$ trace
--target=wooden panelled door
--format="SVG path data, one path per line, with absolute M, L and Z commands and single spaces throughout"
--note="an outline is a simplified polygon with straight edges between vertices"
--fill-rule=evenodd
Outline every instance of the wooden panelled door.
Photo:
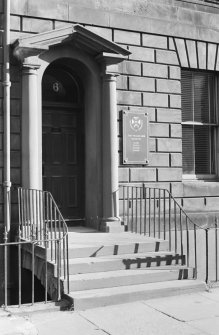
M 80 88 L 75 78 L 70 72 L 63 68 L 50 66 L 44 75 L 42 88 L 43 98 L 43 113 L 42 117 L 43 133 L 42 145 L 43 159 L 43 189 L 51 192 L 62 214 L 66 220 L 72 221 L 76 219 L 84 218 L 84 206 L 85 202 L 84 189 L 84 133 L 83 110 L 81 103 L 81 95 Z

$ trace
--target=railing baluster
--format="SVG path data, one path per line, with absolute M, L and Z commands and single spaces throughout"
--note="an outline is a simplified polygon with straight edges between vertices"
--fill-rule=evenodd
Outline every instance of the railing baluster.
M 172 245 L 171 240 L 172 242 L 171 233 L 171 195 L 169 192 L 169 251 L 171 251 Z
M 180 243 L 181 247 L 181 261 L 182 265 L 184 265 L 183 256 L 183 237 L 182 222 L 182 211 L 180 207 L 180 215 L 179 219 L 180 225 L 180 237 L 181 245 Z
M 122 192 L 123 190 L 122 194 L 123 200 L 122 204 L 123 208 L 123 223 L 125 226 L 125 188 L 123 185 Z M 120 192 L 119 195 L 120 197 Z
M 153 192 L 154 194 L 154 198 L 153 196 L 154 200 L 154 206 L 153 207 L 154 211 L 153 215 L 154 213 L 154 219 L 153 217 L 154 224 L 154 228 L 153 226 L 154 232 L 154 237 L 156 237 L 156 189 L 154 188 Z
M 23 190 L 23 198 L 24 214 L 25 230 L 25 239 L 28 239 L 28 228 L 27 215 L 26 200 L 26 190 Z
M 158 205 L 159 205 L 158 220 L 158 236 L 160 240 L 161 232 L 161 205 L 160 207 L 161 201 L 161 191 L 159 188 L 159 196 L 158 194 L 159 198 L 159 202 Z
M 21 245 L 19 242 L 18 246 L 18 304 L 20 308 L 21 305 L 21 279 L 22 281 L 21 276 Z M 19 235 L 18 241 L 20 242 L 21 241 L 20 236 L 20 232 Z
M 8 245 L 7 247 L 8 234 L 5 227 L 4 238 L 4 244 L 5 242 L 4 249 L 4 279 L 5 283 L 4 287 L 5 301 L 5 308 L 7 308 L 8 304 L 8 291 L 7 293 L 8 287 Z
M 196 280 L 197 276 L 197 238 L 196 229 L 196 225 L 194 225 L 194 249 L 195 265 L 195 270 L 194 277 Z
M 151 188 L 149 188 L 149 206 L 148 204 L 149 208 L 149 236 L 151 236 Z
M 163 231 L 164 241 L 166 238 L 166 190 L 164 190 L 164 201 L 163 199 L 164 205 L 164 211 L 163 226 Z
M 56 241 L 57 239 L 57 228 L 56 215 L 55 208 L 54 208 L 52 203 L 52 199 L 50 197 L 51 218 L 51 222 L 52 226 L 54 223 L 54 237 Z M 57 245 L 55 242 L 55 257 L 56 257 L 55 261 L 58 262 L 57 257 L 58 253 L 57 252 Z
M 47 299 L 48 285 L 48 249 L 47 251 L 48 247 L 48 243 L 49 242 L 45 241 L 45 303 L 47 303 Z
M 42 208 L 43 204 L 43 192 L 39 191 L 39 212 L 40 228 L 40 238 L 42 241 L 44 236 L 43 227 L 43 206 Z
M 215 259 L 216 265 L 215 269 L 216 275 L 215 273 L 216 283 L 218 280 L 218 230 L 217 217 L 215 220 Z
M 209 277 L 209 249 L 208 245 L 209 247 L 208 234 L 208 229 L 209 228 L 205 229 L 206 235 L 206 277 L 205 282 L 208 283 Z
M 129 209 L 130 205 L 130 200 L 129 189 L 129 185 L 127 188 L 127 228 L 129 231 L 130 227 L 129 217 L 130 207 Z
M 134 218 L 134 189 L 132 186 L 132 200 L 131 198 L 132 202 L 132 213 L 131 228 L 132 233 L 134 230 L 134 226 L 133 222 Z
M 136 203 L 135 218 L 135 233 L 137 233 L 138 216 L 138 191 L 137 193 L 138 189 L 136 186 L 135 191 L 135 197 Z
M 58 227 L 59 235 L 59 239 L 61 239 L 61 222 L 59 214 L 58 217 Z M 58 214 L 57 211 L 56 207 L 55 210 L 56 216 Z
M 147 189 L 148 188 L 144 187 L 144 235 L 146 235 L 147 231 Z
M 35 245 L 33 240 L 32 243 L 32 305 L 34 305 L 34 299 L 35 301 L 34 292 L 35 288 L 34 286 L 35 282 L 34 282 L 35 266 L 35 257 L 34 253 Z
M 33 237 L 31 224 L 30 221 L 30 212 L 29 203 L 30 205 L 29 196 L 29 190 L 26 190 L 26 200 L 27 212 L 27 216 L 28 232 L 28 237 L 31 241 L 32 239 L 32 235 Z
M 175 253 L 177 253 L 177 211 L 176 202 L 174 202 L 174 221 L 175 235 Z
M 35 235 L 38 236 L 40 228 L 39 219 L 39 192 L 38 190 L 34 190 L 36 191 L 32 194 L 34 195 L 35 192 L 35 200 L 36 198 L 35 202 L 36 202 L 34 207 L 36 220 L 35 221 Z M 38 240 L 38 237 L 37 238 Z
M 186 233 L 187 239 L 186 237 L 187 241 L 187 265 L 189 268 L 190 262 L 190 247 L 189 234 L 188 219 L 186 216 Z
M 59 301 L 61 297 L 60 290 L 60 242 L 61 241 L 57 240 L 57 249 L 56 247 L 57 253 L 57 257 L 56 255 L 57 263 L 57 278 L 58 282 L 57 284 L 58 298 L 57 300 Z
M 142 234 L 142 188 L 139 188 L 139 192 L 140 204 L 140 234 Z
M 63 240 L 63 269 L 64 279 L 66 279 L 66 248 L 65 237 Z
M 68 233 L 65 238 L 66 238 L 66 255 L 67 269 L 66 267 L 67 273 L 67 293 L 71 292 L 70 291 L 69 282 L 69 248 L 68 237 Z

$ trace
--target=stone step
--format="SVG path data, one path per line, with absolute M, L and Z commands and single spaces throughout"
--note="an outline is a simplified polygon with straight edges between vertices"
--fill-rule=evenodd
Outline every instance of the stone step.
M 85 245 L 69 244 L 69 258 L 97 257 L 112 255 L 116 255 L 136 253 L 142 253 L 156 251 L 163 251 L 168 250 L 169 246 L 169 242 L 167 241 L 155 239 L 149 239 L 145 238 L 146 241 L 144 242 L 141 241 L 132 243 L 124 242 L 113 243 L 103 244 Z
M 72 275 L 69 278 L 69 285 L 70 291 L 78 291 L 104 288 L 133 285 L 150 283 L 155 282 L 175 280 L 184 279 L 193 279 L 193 268 L 180 267 L 176 266 L 175 267 L 170 267 L 166 266 L 165 268 L 153 269 L 122 270 L 103 272 Z M 65 292 L 67 289 L 67 285 L 65 285 Z
M 182 294 L 203 291 L 205 290 L 205 283 L 197 280 L 171 280 L 173 281 L 160 282 L 135 285 L 124 286 L 108 288 L 96 289 L 85 291 L 70 292 L 68 295 L 64 295 L 65 298 L 69 300 L 71 305 L 74 310 L 84 310 L 92 308 L 101 307 L 111 305 L 131 302 L 136 301 L 148 300 L 153 298 L 157 298 Z
M 179 265 L 183 264 L 184 256 L 183 257 L 183 261 L 181 256 L 173 252 L 165 251 L 160 252 L 154 252 L 131 254 L 118 255 L 103 257 L 92 257 L 72 259 L 69 260 L 69 273 L 70 275 L 86 273 L 104 272 L 109 271 L 121 270 L 145 268 L 160 266 L 173 265 Z

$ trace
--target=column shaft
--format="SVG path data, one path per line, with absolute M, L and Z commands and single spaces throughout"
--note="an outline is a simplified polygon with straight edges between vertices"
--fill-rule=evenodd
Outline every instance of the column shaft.
M 36 189 L 41 189 L 41 179 L 39 175 L 39 133 L 38 111 L 37 88 L 37 66 L 23 66 L 22 87 L 22 183 L 24 187 Z
M 118 215 L 119 215 L 118 210 L 118 147 L 117 124 L 117 110 L 116 87 L 116 75 L 106 74 L 103 77 L 103 105 L 102 126 L 103 142 L 102 146 L 103 150 L 103 219 L 108 227 L 111 225 L 115 226 L 115 221 L 118 229 L 120 226 Z M 113 229 L 109 229 L 110 232 Z

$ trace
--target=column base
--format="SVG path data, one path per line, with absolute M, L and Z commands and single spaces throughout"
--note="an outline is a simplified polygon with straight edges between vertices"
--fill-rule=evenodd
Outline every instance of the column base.
M 111 217 L 109 218 L 103 218 L 100 225 L 100 231 L 111 233 L 120 233 L 124 232 L 124 226 L 122 224 L 120 219 L 116 217 Z

